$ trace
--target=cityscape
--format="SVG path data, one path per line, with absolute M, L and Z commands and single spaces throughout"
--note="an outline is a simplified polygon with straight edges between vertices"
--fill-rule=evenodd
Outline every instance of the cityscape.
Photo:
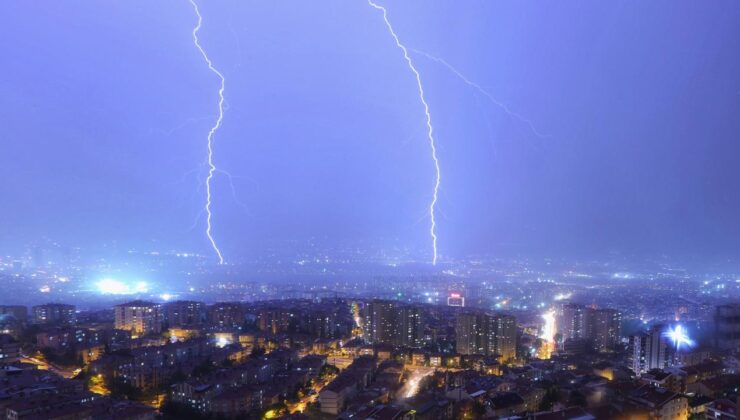
M 740 277 L 727 271 L 698 272 L 664 260 L 635 265 L 610 261 L 567 262 L 562 260 L 486 259 L 447 261 L 433 269 L 412 261 L 379 264 L 376 258 L 354 261 L 309 255 L 279 264 L 218 265 L 198 254 L 158 252 L 132 257 L 139 265 L 123 264 L 134 276 L 100 259 L 90 266 L 79 262 L 73 253 L 37 247 L 15 257 L 2 257 L 0 279 L 13 294 L 0 305 L 0 353 L 3 365 L 2 406 L 9 418 L 384 418 L 413 419 L 470 418 L 732 418 L 740 389 Z M 169 277 L 186 279 L 176 283 L 165 281 Z
M 740 420 L 740 1 L 587 2 L 324 0 L 319 1 L 159 0 L 25 2 L 11 0 L 0 5 L 4 14 L 0 99 L 0 420 L 476 420 Z

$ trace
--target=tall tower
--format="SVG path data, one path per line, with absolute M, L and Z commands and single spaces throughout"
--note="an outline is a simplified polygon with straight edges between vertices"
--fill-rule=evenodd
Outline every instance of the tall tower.
M 395 343 L 398 329 L 397 322 L 397 307 L 395 302 L 391 301 L 378 300 L 374 300 L 365 307 L 365 339 L 373 343 Z
M 516 358 L 516 335 L 517 333 L 515 317 L 507 315 L 495 315 L 489 317 L 489 328 L 491 332 L 489 340 L 489 354 L 496 354 L 501 356 L 504 361 Z
M 459 313 L 456 322 L 456 348 L 458 353 L 465 354 L 498 355 L 504 360 L 509 360 L 516 357 L 516 320 L 513 316 L 497 314 L 493 315 L 482 313 Z
M 458 313 L 456 321 L 456 352 L 464 355 L 477 354 L 486 354 L 482 337 L 484 329 L 483 322 L 483 318 L 480 314 L 472 313 Z
M 570 303 L 566 303 L 559 306 L 556 313 L 558 329 L 558 332 L 562 337 L 563 342 L 570 339 L 585 339 L 587 335 L 588 321 L 587 308 L 581 305 Z
M 612 309 L 596 309 L 591 312 L 588 338 L 592 341 L 596 351 L 603 352 L 613 349 L 619 342 L 621 335 L 621 313 Z
M 421 347 L 422 343 L 422 316 L 420 308 L 415 306 L 404 306 L 398 309 L 398 332 L 396 341 L 396 345 L 412 347 Z
M 629 349 L 630 367 L 638 376 L 652 369 L 658 368 L 662 369 L 671 365 L 671 359 L 670 344 L 667 338 L 663 336 L 663 328 L 660 324 L 645 332 L 639 333 L 629 337 Z

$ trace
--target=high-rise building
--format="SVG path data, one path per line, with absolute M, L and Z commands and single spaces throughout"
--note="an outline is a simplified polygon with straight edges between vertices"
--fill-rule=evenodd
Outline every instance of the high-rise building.
M 482 314 L 470 313 L 461 313 L 457 315 L 455 332 L 456 334 L 456 352 L 464 355 L 477 354 L 485 354 L 486 351 L 483 338 L 484 323 Z
M 662 369 L 671 365 L 671 346 L 669 340 L 663 334 L 663 325 L 657 325 L 648 332 L 649 339 L 647 355 L 647 370 L 658 368 Z
M 714 319 L 715 329 L 715 346 L 721 350 L 736 349 L 740 349 L 740 303 L 732 303 L 734 304 L 721 305 L 716 308 Z
M 507 315 L 495 315 L 490 318 L 490 327 L 493 335 L 489 339 L 490 354 L 500 355 L 504 361 L 516 358 L 516 346 L 517 330 L 515 317 Z
M 572 343 L 580 342 L 601 352 L 613 349 L 619 342 L 621 338 L 621 315 L 618 311 L 611 309 L 596 309 L 573 303 L 564 303 L 557 308 L 556 315 L 557 332 L 560 337 L 561 344 L 567 341 Z
M 638 375 L 656 368 L 663 369 L 672 365 L 671 347 L 669 341 L 663 334 L 663 327 L 658 325 L 645 332 L 639 333 L 629 337 L 629 356 L 631 369 Z
M 386 343 L 401 346 L 420 347 L 422 343 L 422 330 L 423 326 L 421 308 L 411 305 L 404 305 L 393 301 L 373 300 L 364 307 L 364 333 L 365 339 L 373 343 Z
M 337 333 L 336 317 L 334 313 L 322 311 L 312 311 L 307 315 L 306 324 L 307 331 L 314 337 L 321 338 L 337 338 L 338 334 Z
M 115 329 L 131 331 L 132 336 L 142 336 L 153 333 L 156 334 L 162 332 L 163 314 L 160 304 L 138 300 L 127 303 L 114 306 L 115 322 Z
M 396 321 L 398 308 L 394 301 L 373 300 L 365 306 L 365 339 L 373 343 L 386 343 L 391 344 L 396 340 L 397 330 L 398 330 Z
M 164 306 L 164 313 L 166 322 L 172 327 L 189 327 L 201 325 L 205 318 L 206 305 L 202 302 L 182 300 L 166 303 Z
M 588 332 L 588 316 L 586 306 L 570 303 L 564 303 L 557 308 L 556 319 L 557 331 L 563 342 L 573 339 L 586 339 Z
M 594 349 L 600 352 L 612 350 L 618 345 L 621 337 L 621 312 L 611 309 L 595 309 L 590 312 L 588 339 L 592 342 Z
M 76 309 L 74 305 L 55 303 L 50 303 L 42 305 L 34 306 L 32 309 L 34 322 L 38 324 L 74 325 L 76 321 Z
M 243 305 L 238 302 L 220 302 L 214 304 L 208 308 L 208 319 L 211 324 L 220 328 L 240 328 L 244 325 L 246 318 L 246 313 Z
M 633 372 L 638 375 L 647 371 L 648 345 L 649 339 L 647 333 L 639 333 L 629 337 L 629 354 L 628 352 L 629 365 Z
M 465 354 L 499 355 L 505 360 L 516 358 L 516 319 L 512 316 L 497 314 L 493 315 L 482 313 L 459 313 L 456 320 L 456 348 L 458 353 Z
M 287 332 L 291 321 L 292 315 L 290 312 L 279 308 L 267 308 L 260 311 L 257 316 L 257 327 L 261 330 L 275 334 L 285 332 Z
M 412 347 L 421 347 L 422 343 L 422 319 L 421 308 L 414 306 L 402 306 L 398 311 L 398 330 L 397 337 L 395 341 L 396 345 Z

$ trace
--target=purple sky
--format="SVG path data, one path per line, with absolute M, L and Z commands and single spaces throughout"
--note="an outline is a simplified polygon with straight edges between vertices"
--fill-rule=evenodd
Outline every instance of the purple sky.
M 437 137 L 442 174 L 439 226 L 440 254 L 449 256 L 508 251 L 580 256 L 612 252 L 736 257 L 740 252 L 740 5 L 734 1 L 520 2 L 384 1 L 399 37 L 409 47 L 441 57 L 512 110 L 532 122 L 543 138 L 436 62 L 412 52 L 425 86 Z M 165 247 L 209 252 L 201 216 L 206 134 L 215 117 L 218 82 L 192 44 L 191 33 L 197 19 L 187 1 L 86 1 L 4 2 L 0 88 L 0 250 L 16 250 L 46 237 L 74 246 L 93 247 L 110 240 L 137 247 Z M 377 12 L 362 1 L 231 1 L 202 1 L 202 43 L 225 76 L 227 111 L 214 145 L 216 164 L 234 177 L 217 174 L 214 184 L 214 233 L 231 259 L 256 255 L 268 241 L 320 239 L 353 243 L 398 244 L 414 249 L 418 258 L 429 258 L 428 219 L 424 218 L 434 178 L 415 81 Z

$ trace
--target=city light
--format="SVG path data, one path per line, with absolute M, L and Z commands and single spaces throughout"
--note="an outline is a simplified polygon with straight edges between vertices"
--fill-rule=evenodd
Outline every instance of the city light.
M 544 359 L 549 359 L 551 356 L 555 348 L 555 343 L 554 338 L 557 332 L 556 319 L 554 310 L 550 310 L 541 316 L 545 322 L 540 335 L 539 338 L 543 340 L 545 343 L 540 350 L 539 358 Z
M 682 325 L 679 324 L 674 327 L 669 327 L 664 331 L 663 335 L 670 339 L 676 349 L 679 350 L 683 346 L 690 348 L 695 346 L 695 342 L 688 336 L 688 332 L 686 330 Z
M 553 340 L 556 333 L 556 327 L 555 314 L 553 310 L 551 310 L 542 315 L 542 317 L 545 321 L 542 332 L 539 337 L 549 342 Z
M 215 339 L 215 344 L 217 347 L 222 348 L 232 344 L 233 343 L 233 339 L 231 335 L 229 334 L 221 333 L 217 333 Z
M 432 374 L 432 372 L 425 372 L 415 371 L 410 377 L 406 383 L 402 392 L 403 398 L 410 398 L 414 396 L 418 393 L 420 386 L 421 382 L 423 378 Z
M 101 294 L 122 295 L 129 295 L 139 293 L 146 293 L 149 288 L 147 282 L 141 281 L 134 283 L 130 283 L 124 282 L 110 278 L 106 278 L 96 283 L 97 289 Z

